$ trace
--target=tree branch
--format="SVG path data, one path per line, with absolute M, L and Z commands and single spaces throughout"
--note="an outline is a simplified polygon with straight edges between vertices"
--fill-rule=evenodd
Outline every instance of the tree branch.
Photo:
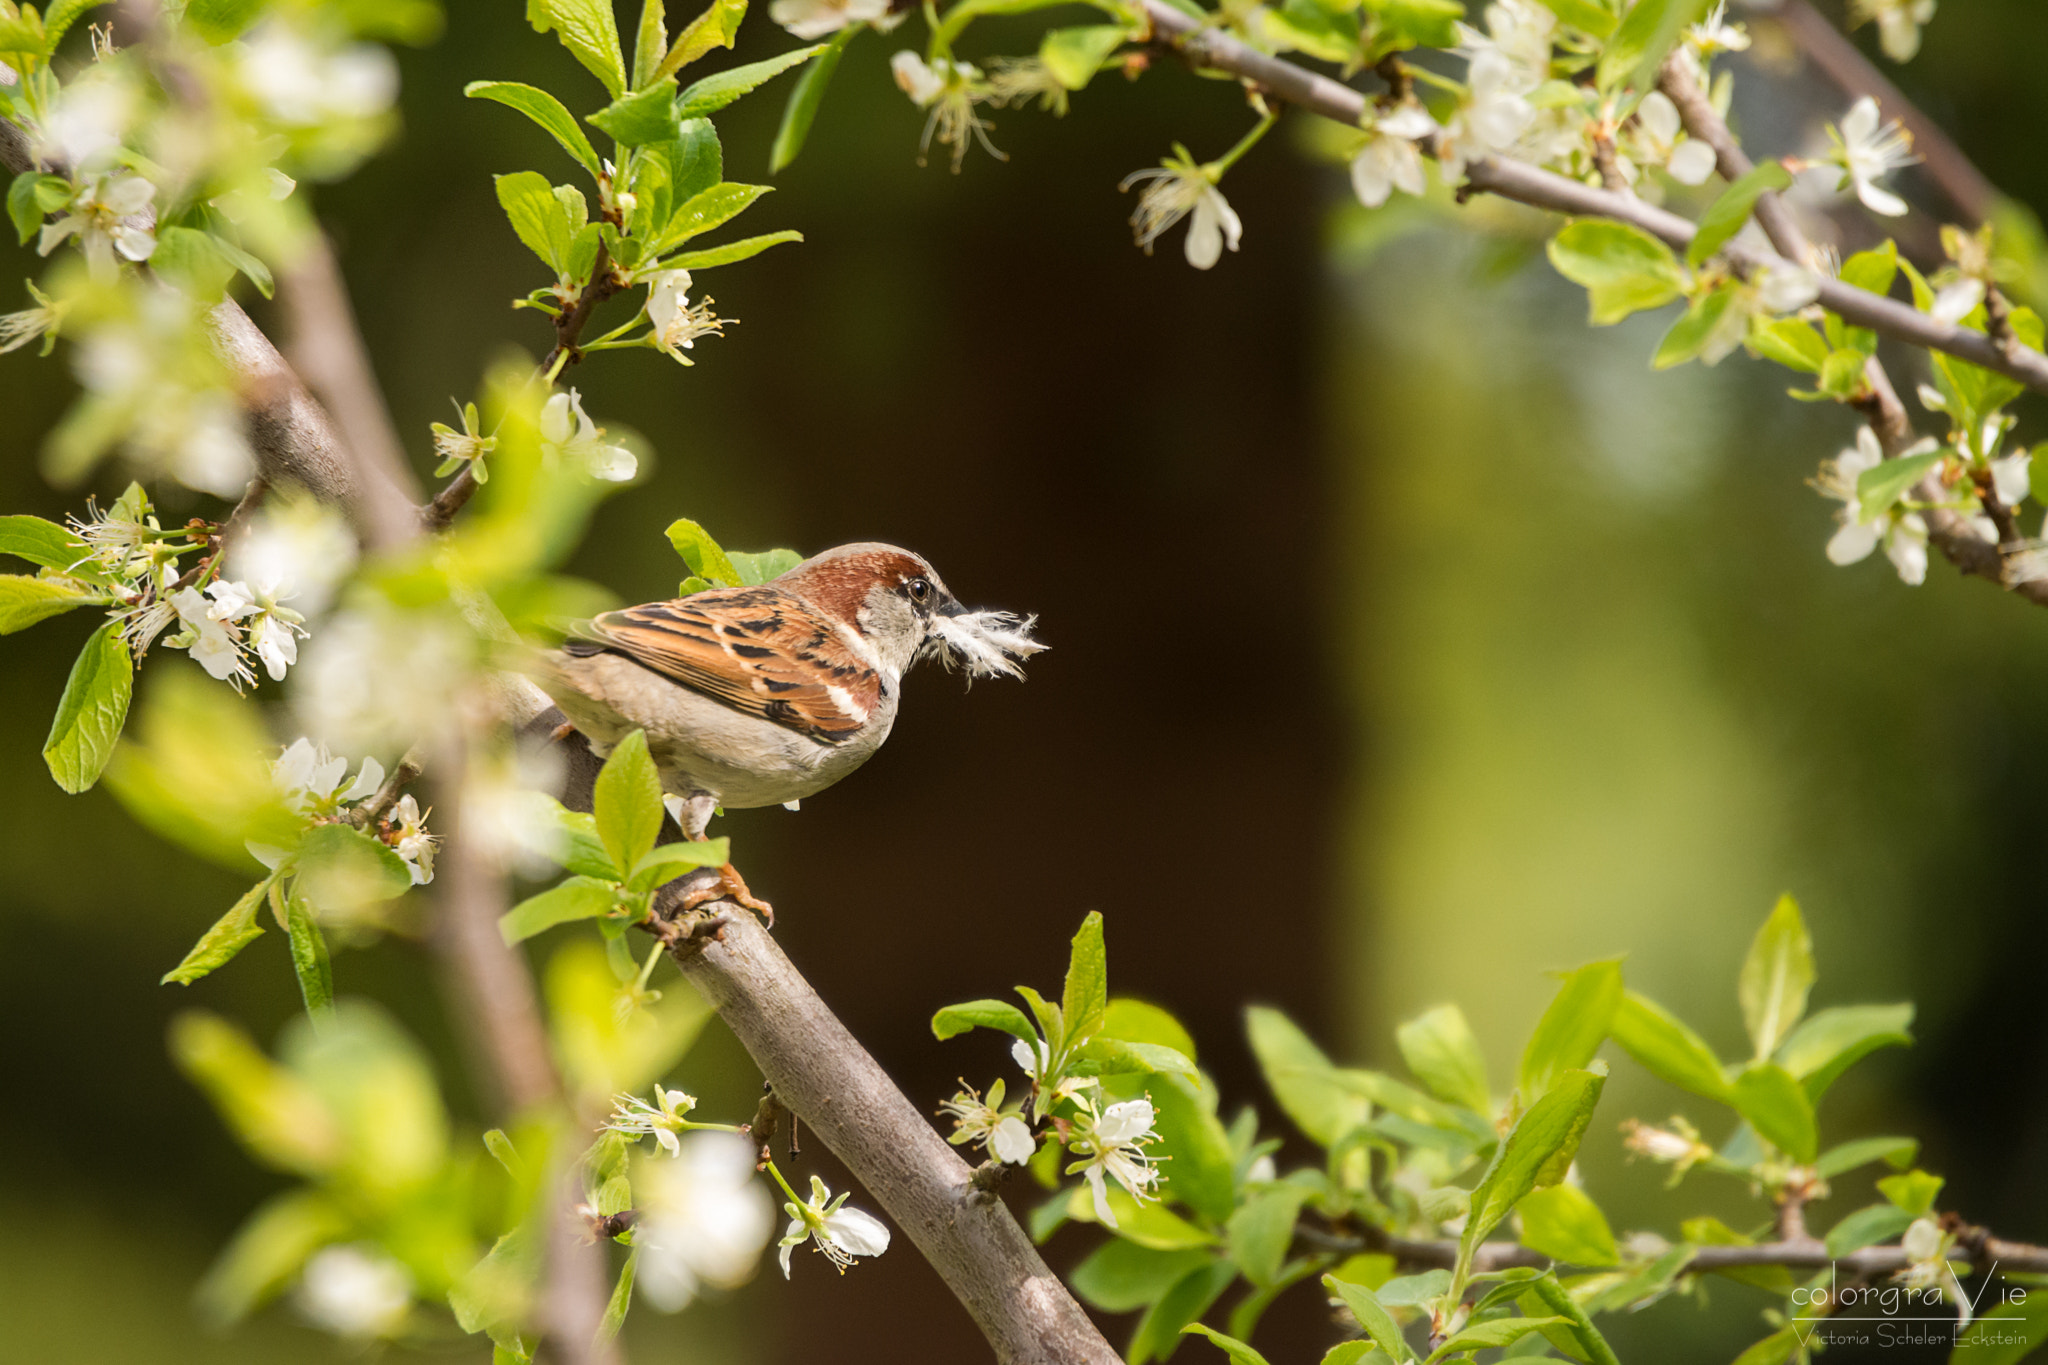
M 660 936 L 690 982 L 711 1002 L 757 1063 L 779 1103 L 817 1134 L 912 1240 L 974 1319 L 1003 1365 L 1117 1365 L 1117 1356 L 998 1197 L 976 1190 L 970 1168 L 823 1002 L 750 912 L 723 900 L 672 920 L 679 899 L 717 873 L 707 869 L 666 886 L 648 928 Z M 588 812 L 598 764 L 580 733 L 561 741 L 569 764 L 563 802 Z M 527 734 L 549 734 L 564 717 L 552 709 L 528 723 Z M 672 821 L 664 823 L 664 840 L 680 837 Z
M 1349 86 L 1285 60 L 1256 51 L 1229 34 L 1210 28 L 1162 0 L 1143 0 L 1155 34 L 1167 37 L 1196 65 L 1234 74 L 1276 97 L 1349 127 L 1359 125 L 1367 97 Z M 1939 321 L 1900 302 L 1825 277 L 1820 280 L 1819 302 L 1849 323 L 1919 348 L 1944 351 L 2048 393 L 2048 355 L 2024 347 L 2009 356 L 1987 335 Z M 1635 225 L 1677 249 L 1687 247 L 1695 234 L 1695 224 L 1678 215 L 1609 190 L 1588 186 L 1536 166 L 1506 158 L 1488 157 L 1467 164 L 1465 191 L 1490 193 L 1534 207 L 1570 215 L 1603 217 Z M 1743 267 L 1768 266 L 1776 258 L 1729 250 L 1730 258 Z

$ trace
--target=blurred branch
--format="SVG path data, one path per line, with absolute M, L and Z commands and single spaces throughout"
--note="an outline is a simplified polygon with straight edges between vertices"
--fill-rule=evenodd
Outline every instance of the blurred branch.
M 2009 582 L 2003 544 L 2016 541 L 2010 509 L 1999 503 L 1994 489 L 1982 488 L 1978 493 L 1997 530 L 1996 541 L 1987 541 L 1971 520 L 1946 507 L 1932 506 L 1924 514 L 1931 543 L 1959 570 L 2001 584 L 2034 603 L 2048 605 L 2048 580 Z M 1751 172 L 1753 164 L 1687 68 L 1675 61 L 1668 61 L 1659 73 L 1659 87 L 1678 109 L 1686 131 L 1715 150 L 1719 172 L 1730 184 Z M 1895 458 L 1916 444 L 1919 436 L 1881 361 L 1874 355 L 1864 365 L 1866 396 L 1860 404 L 1888 458 Z M 1808 268 L 1818 267 L 1817 254 L 1789 208 L 1775 191 L 1759 195 L 1754 210 L 1756 222 L 1784 258 Z M 1914 491 L 1921 501 L 1936 504 L 1950 500 L 1937 479 L 1931 478 Z
M 1160 0 L 1143 0 L 1153 31 L 1178 48 L 1194 66 L 1233 73 L 1270 95 L 1347 126 L 1358 127 L 1366 108 L 1365 94 L 1309 69 L 1257 51 Z M 2048 355 L 2023 347 L 2009 354 L 1986 334 L 1941 322 L 1902 303 L 1822 276 L 1818 301 L 1849 323 L 1922 349 L 1940 350 L 2015 379 L 2035 390 L 2048 392 Z M 1632 224 L 1680 250 L 1690 244 L 1696 229 L 1690 220 L 1626 195 L 1586 185 L 1538 167 L 1510 159 L 1487 157 L 1468 163 L 1463 193 L 1486 192 L 1537 208 L 1570 215 L 1601 217 Z M 1742 269 L 1768 266 L 1776 258 L 1729 247 L 1725 253 Z
M 977 1189 L 969 1167 L 830 1010 L 751 913 L 722 900 L 675 918 L 675 909 L 691 889 L 719 875 L 707 868 L 665 886 L 647 927 L 661 938 L 687 978 L 715 1007 L 761 1069 L 779 1108 L 806 1124 L 846 1166 L 911 1239 L 971 1315 L 1002 1365 L 1117 1365 L 1119 1359 L 1000 1199 Z M 571 733 L 561 742 L 569 767 L 562 800 L 573 809 L 588 811 L 599 765 L 581 734 Z M 553 709 L 528 722 L 527 734 L 547 735 L 564 717 Z M 670 820 L 662 827 L 665 841 L 680 837 Z
M 1843 32 L 1805 0 L 1747 0 L 1746 7 L 1775 21 L 1815 67 L 1852 100 L 1866 96 L 1875 98 L 1884 117 L 1897 120 L 1911 136 L 1927 175 L 1972 226 L 1992 218 L 2005 198 L 1944 130 L 1909 100 Z

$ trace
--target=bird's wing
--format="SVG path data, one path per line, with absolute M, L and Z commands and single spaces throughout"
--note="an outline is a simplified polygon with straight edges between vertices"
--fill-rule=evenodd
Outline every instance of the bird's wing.
M 878 703 L 882 687 L 878 671 L 857 656 L 829 621 L 802 600 L 774 587 L 715 589 L 681 599 L 641 605 L 596 616 L 584 630 L 588 643 L 569 642 L 573 652 L 607 648 L 703 695 L 826 744 L 841 744 L 861 729 Z

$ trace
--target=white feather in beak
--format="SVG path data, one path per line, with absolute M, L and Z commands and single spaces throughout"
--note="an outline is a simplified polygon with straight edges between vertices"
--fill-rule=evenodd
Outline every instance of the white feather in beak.
M 936 656 L 948 669 L 963 667 L 971 678 L 1004 675 L 1023 678 L 1023 671 L 1018 662 L 1048 648 L 1030 635 L 1036 620 L 1035 616 L 1020 618 L 1010 612 L 981 611 L 933 615 L 922 652 Z

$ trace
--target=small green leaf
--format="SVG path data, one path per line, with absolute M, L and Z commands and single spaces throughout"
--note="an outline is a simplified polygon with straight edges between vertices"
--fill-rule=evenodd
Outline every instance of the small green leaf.
M 1788 894 L 1781 897 L 1753 941 L 1740 973 L 1738 991 L 1744 1019 L 1758 1059 L 1768 1058 L 1802 1016 L 1815 975 L 1810 940 L 1796 901 Z M 1863 504 L 1866 516 L 1873 514 L 1867 501 Z
M 1069 1041 L 1077 1043 L 1091 1037 L 1100 1026 L 1107 1003 L 1106 959 L 1102 917 L 1099 912 L 1090 912 L 1072 940 L 1069 967 L 1065 981 L 1062 1003 L 1062 1014 L 1067 1026 Z
M 550 93 L 532 86 L 510 81 L 474 81 L 463 88 L 466 96 L 494 101 L 522 113 L 545 131 L 595 178 L 602 174 L 602 164 L 594 148 L 565 106 Z
M 1701 217 L 1697 232 L 1687 251 L 1687 262 L 1696 267 L 1707 261 L 1738 233 L 1748 221 L 1758 200 L 1764 193 L 1784 190 L 1792 184 L 1792 176 L 1779 161 L 1765 161 L 1728 186 Z
M 678 116 L 685 119 L 706 116 L 727 106 L 779 74 L 805 62 L 826 50 L 828 44 L 815 44 L 781 54 L 776 57 L 730 69 L 701 79 L 684 90 L 677 100 Z
M 1917 1139 L 1885 1136 L 1854 1140 L 1840 1144 L 1821 1154 L 1814 1164 L 1815 1173 L 1824 1179 L 1830 1179 L 1874 1161 L 1882 1160 L 1897 1170 L 1909 1165 L 1917 1154 L 1919 1145 Z
M 1877 1183 L 1878 1190 L 1897 1207 L 1916 1218 L 1929 1214 L 1944 1182 L 1944 1178 L 1916 1169 L 1880 1179 Z
M 1946 457 L 1945 452 L 1937 449 L 1919 455 L 1885 460 L 1861 473 L 1857 483 L 1858 502 L 1863 519 L 1868 521 L 1884 514 L 1926 476 L 1940 466 Z
M 1614 32 L 1618 22 L 1616 15 L 1595 0 L 1539 0 L 1562 22 L 1598 38 L 1605 38 Z
M 557 886 L 524 901 L 501 917 L 499 928 L 507 944 L 516 944 L 559 924 L 605 915 L 617 903 L 612 885 L 583 877 L 572 877 Z
M 1760 357 L 1804 373 L 1818 374 L 1830 353 L 1825 341 L 1808 322 L 1795 318 L 1780 318 L 1768 321 L 1754 320 L 1745 344 Z
M 1653 369 L 1662 370 L 1688 363 L 1701 355 L 1723 325 L 1737 297 L 1737 289 L 1732 284 L 1709 290 L 1692 300 L 1686 311 L 1661 340 L 1652 360 Z
M 53 778 L 61 788 L 73 795 L 93 787 L 104 769 L 125 724 L 132 691 L 133 661 L 129 650 L 120 637 L 118 623 L 110 620 L 95 631 L 82 649 L 70 673 L 42 752 Z
M 1530 1282 L 1530 1293 L 1520 1303 L 1526 1313 L 1538 1302 L 1569 1324 L 1563 1331 L 1545 1328 L 1545 1337 L 1576 1359 L 1595 1365 L 1619 1365 L 1616 1355 L 1572 1293 L 1561 1284 L 1554 1273 L 1547 1273 Z
M 1813 1014 L 1791 1032 L 1777 1050 L 1776 1059 L 1791 1074 L 1803 1082 L 1808 1095 L 1815 1103 L 1849 1066 L 1874 1051 L 1887 1046 L 1910 1046 L 1913 1040 L 1909 1030 L 1915 1010 L 1911 1002 L 1891 1005 L 1835 1007 Z
M 404 894 L 412 884 L 410 870 L 393 848 L 368 833 L 345 824 L 331 823 L 314 826 L 299 843 L 295 859 L 300 875 L 295 888 L 314 904 L 341 919 Z
M 607 1346 L 616 1339 L 630 1308 L 637 1258 L 637 1248 L 628 1253 L 622 1265 L 604 1315 L 595 1334 L 595 1341 L 602 1346 Z
M 326 1193 L 302 1187 L 271 1198 L 246 1219 L 206 1273 L 195 1294 L 197 1313 L 210 1328 L 223 1329 L 239 1322 L 292 1283 L 314 1251 L 349 1235 L 351 1220 Z
M 686 27 L 654 70 L 652 81 L 659 82 L 717 47 L 732 48 L 739 25 L 748 9 L 748 0 L 714 0 L 709 7 Z
M 1605 1039 L 1624 990 L 1619 958 L 1588 964 L 1565 974 L 1559 991 L 1539 1021 L 1525 1049 L 1518 1074 L 1518 1085 L 1526 1102 L 1545 1092 L 1558 1076 L 1586 1068 Z
M 1232 1365 L 1269 1365 L 1266 1357 L 1247 1343 L 1199 1323 L 1193 1323 L 1181 1328 L 1183 1335 L 1196 1334 L 1202 1335 L 1224 1351 Z
M 773 187 L 724 182 L 694 195 L 675 211 L 652 250 L 657 255 L 663 255 L 693 238 L 721 226 L 742 212 L 763 195 L 772 191 Z
M 693 841 L 686 840 L 658 844 L 639 859 L 628 882 L 629 889 L 640 891 L 651 890 L 698 868 L 717 867 L 729 862 L 729 839 L 721 837 L 716 839 Z
M 1177 1074 L 1192 1077 L 1198 1074 L 1194 1062 L 1184 1054 L 1170 1047 L 1130 1041 L 1112 1037 L 1097 1036 L 1083 1046 L 1068 1069 L 1069 1075 L 1100 1076 L 1130 1074 Z
M 932 1030 L 936 1038 L 943 1041 L 980 1027 L 1002 1031 L 1035 1046 L 1039 1040 L 1039 1033 L 1022 1011 L 1004 1001 L 984 999 L 946 1007 L 938 1011 L 932 1018 Z
M 1271 1008 L 1253 1007 L 1245 1012 L 1249 1042 L 1276 1101 L 1305 1136 L 1326 1148 L 1366 1117 L 1368 1102 L 1336 1080 L 1330 1059 L 1285 1014 Z
M 1128 34 L 1122 25 L 1091 25 L 1049 30 L 1041 41 L 1039 56 L 1048 73 L 1065 89 L 1075 92 L 1085 88 L 1107 60 L 1127 40 Z
M 1409 1070 L 1442 1099 L 1482 1114 L 1490 1113 L 1491 1099 L 1484 1059 L 1466 1018 L 1455 1004 L 1442 1005 L 1398 1027 L 1395 1037 Z
M 1521 1223 L 1520 1242 L 1556 1260 L 1588 1268 L 1602 1268 L 1617 1265 L 1621 1258 L 1610 1226 L 1601 1209 L 1581 1188 L 1562 1183 L 1524 1195 L 1517 1210 Z
M 665 262 L 666 267 L 700 271 L 749 259 L 774 246 L 804 240 L 802 233 L 794 230 L 782 230 L 773 233 L 742 239 L 715 247 L 679 254 Z
M 10 184 L 7 197 L 8 214 L 17 231 L 21 243 L 25 245 L 37 235 L 45 215 L 68 203 L 73 187 L 64 177 L 27 171 L 17 175 Z
M 1603 48 L 1597 67 L 1597 85 L 1604 93 L 1632 83 L 1638 89 L 1648 89 L 1654 73 L 1686 27 L 1701 18 L 1708 0 L 1637 0 Z
M 606 108 L 586 116 L 586 121 L 610 136 L 622 146 L 630 147 L 672 141 L 681 135 L 676 103 L 666 85 L 657 85 L 621 97 Z
M 264 933 L 258 919 L 273 878 L 265 878 L 242 896 L 229 911 L 213 924 L 176 967 L 162 977 L 159 984 L 189 984 L 224 965 Z
M 1634 226 L 1605 220 L 1576 220 L 1566 225 L 1548 245 L 1548 257 L 1560 274 L 1588 289 L 1591 323 L 1610 326 L 1637 311 L 1658 307 L 1681 296 L 1686 282 L 1685 272 L 1672 251 L 1661 241 Z
M 1254 1286 L 1268 1287 L 1278 1279 L 1293 1236 L 1296 1219 L 1310 1192 L 1303 1187 L 1282 1183 L 1253 1194 L 1228 1217 L 1226 1231 L 1231 1258 Z
M 1868 1246 L 1886 1242 L 1900 1235 L 1915 1221 L 1916 1215 L 1888 1202 L 1869 1205 L 1840 1219 L 1827 1233 L 1825 1241 L 1830 1256 L 1838 1258 L 1847 1257 Z
M 52 617 L 84 606 L 98 604 L 106 600 L 102 593 L 86 590 L 84 584 L 62 578 L 19 575 L 0 575 L 0 635 L 14 633 Z
M 1610 1026 L 1611 1036 L 1642 1066 L 1667 1082 L 1707 1098 L 1725 1102 L 1729 1088 L 1717 1057 L 1696 1033 L 1656 1003 L 1633 992 L 1626 992 L 1616 1009 Z
M 521 242 L 559 274 L 566 273 L 573 231 L 549 182 L 536 172 L 524 171 L 496 177 L 495 185 L 497 197 Z
M 1571 1070 L 1558 1075 L 1544 1094 L 1520 1118 L 1504 1140 L 1472 1194 L 1470 1213 L 1460 1238 L 1458 1271 L 1453 1284 L 1464 1282 L 1475 1250 L 1530 1191 L 1559 1183 L 1567 1171 L 1602 1090 L 1605 1076 L 1589 1070 Z
M 1236 1276 L 1234 1267 L 1226 1261 L 1219 1261 L 1189 1273 L 1154 1304 L 1140 1321 L 1127 1356 L 1128 1365 L 1145 1365 L 1153 1359 L 1164 1360 L 1172 1356 L 1182 1340 L 1181 1333 L 1183 1327 L 1205 1314 Z
M 721 587 L 739 586 L 741 582 L 739 571 L 716 541 L 697 522 L 679 518 L 667 527 L 666 534 L 671 544 L 689 567 L 692 574 L 700 576 Z
M 798 79 L 792 89 L 771 150 L 769 170 L 772 176 L 794 161 L 802 149 L 845 48 L 865 25 L 855 23 L 840 30 Z
M 1234 1156 L 1227 1133 L 1214 1111 L 1216 1096 L 1214 1087 L 1180 1075 L 1159 1074 L 1146 1086 L 1156 1112 L 1156 1128 L 1162 1139 L 1151 1151 L 1159 1160 L 1165 1176 L 1164 1194 L 1218 1223 L 1228 1218 L 1235 1207 Z
M 210 233 L 178 225 L 158 228 L 156 247 L 150 258 L 150 268 L 191 296 L 206 302 L 217 302 L 224 294 L 237 269 Z
M 1412 1362 L 1417 1358 L 1399 1328 L 1369 1288 L 1338 1279 L 1333 1275 L 1325 1275 L 1322 1282 L 1332 1295 L 1342 1300 L 1375 1345 L 1397 1362 Z
M 597 830 L 615 867 L 635 869 L 658 839 L 664 813 L 660 780 L 643 731 L 636 730 L 617 743 L 595 782 L 593 802 Z
M 295 889 L 284 901 L 285 928 L 289 937 L 294 968 L 308 1014 L 315 1016 L 332 1009 L 334 998 L 329 954 L 324 938 L 307 902 Z
M 1843 262 L 1840 277 L 1844 283 L 1878 294 L 1889 294 L 1900 268 L 1900 260 L 1895 243 L 1888 239 L 1882 247 L 1856 253 Z
M 626 81 L 625 68 L 611 0 L 528 0 L 526 17 L 537 33 L 555 30 L 564 47 L 601 82 L 614 97 L 624 93 Z
M 2015 1365 L 2048 1342 L 2048 1293 L 2042 1293 L 2038 1286 L 2022 1289 L 2016 1287 L 2008 1291 L 2012 1296 L 1983 1312 L 1956 1339 L 1948 1360 L 1954 1365 Z
M 802 560 L 797 552 L 787 549 L 776 549 L 757 553 L 733 551 L 727 555 L 738 576 L 740 584 L 746 586 L 757 586 L 778 577 L 796 567 Z
M 1799 1353 L 1802 1344 L 1799 1329 L 1795 1326 L 1787 1326 L 1754 1343 L 1737 1356 L 1732 1365 L 1783 1365 Z
M 1428 1360 L 1435 1363 L 1455 1354 L 1508 1346 L 1530 1333 L 1568 1326 L 1571 1320 L 1561 1316 L 1545 1317 L 1506 1317 L 1473 1324 L 1454 1334 L 1432 1353 Z
M 1071 1288 L 1088 1304 L 1107 1313 L 1128 1313 L 1151 1305 L 1192 1271 L 1209 1265 L 1215 1259 L 1209 1250 L 1197 1248 L 1163 1250 L 1146 1247 L 1119 1237 L 1104 1243 L 1082 1261 L 1067 1278 Z
M 1767 1140 L 1802 1163 L 1811 1163 L 1817 1157 L 1818 1135 L 1812 1106 L 1802 1086 L 1782 1067 L 1770 1062 L 1752 1063 L 1733 1083 L 1729 1102 Z
M 41 518 L 27 515 L 0 516 L 0 554 L 14 555 L 37 565 L 55 570 L 68 577 L 106 586 L 113 582 L 90 557 L 90 547 L 67 528 Z

